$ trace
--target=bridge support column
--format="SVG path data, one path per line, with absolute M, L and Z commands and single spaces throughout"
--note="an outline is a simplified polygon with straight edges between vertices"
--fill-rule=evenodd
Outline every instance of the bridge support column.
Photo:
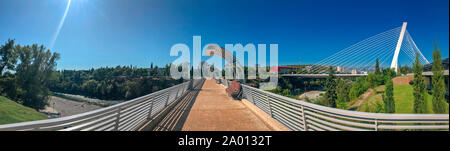
M 391 66 L 390 68 L 395 70 L 395 72 L 397 72 L 398 64 L 398 58 L 399 52 L 401 48 L 402 43 L 404 36 L 404 35 L 406 31 L 407 22 L 403 22 L 403 23 L 399 37 L 396 47 L 394 56 L 392 60 Z

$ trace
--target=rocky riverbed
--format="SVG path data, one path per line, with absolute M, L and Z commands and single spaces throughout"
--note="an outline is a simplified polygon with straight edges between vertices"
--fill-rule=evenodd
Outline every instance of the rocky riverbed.
M 61 117 L 73 115 L 82 113 L 98 109 L 102 108 L 101 107 L 96 105 L 89 104 L 87 103 L 74 101 L 58 97 L 52 96 L 51 97 L 49 101 L 49 105 L 43 110 L 40 112 L 55 113 L 60 113 Z

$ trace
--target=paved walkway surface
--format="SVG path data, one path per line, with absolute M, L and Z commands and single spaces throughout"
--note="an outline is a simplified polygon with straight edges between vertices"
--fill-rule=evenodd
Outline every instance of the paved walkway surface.
M 212 80 L 206 80 L 203 86 L 195 100 L 193 104 L 181 129 L 181 130 L 186 131 L 268 131 L 272 130 L 260 119 L 241 102 L 233 100 L 231 97 L 228 97 L 225 91 L 225 87 L 216 83 L 216 81 L 211 79 Z

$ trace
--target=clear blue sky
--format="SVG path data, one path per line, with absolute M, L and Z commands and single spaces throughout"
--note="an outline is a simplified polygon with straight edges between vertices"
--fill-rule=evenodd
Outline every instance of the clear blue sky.
M 232 0 L 220 1 L 202 0 L 73 0 L 71 6 L 59 36 L 52 50 L 61 54 L 61 58 L 58 62 L 58 69 L 88 69 L 94 67 L 124 65 L 136 65 L 140 67 L 148 67 L 151 61 L 160 66 L 172 62 L 176 57 L 169 57 L 170 47 L 177 43 L 185 43 L 192 48 L 192 35 L 202 35 L 202 45 L 209 43 L 216 43 L 222 46 L 228 43 L 252 43 L 279 44 L 279 64 L 314 63 L 348 46 L 375 34 L 400 26 L 404 20 L 408 22 L 407 28 L 424 55 L 430 60 L 434 40 L 437 40 L 444 58 L 449 57 L 449 0 L 423 0 L 419 1 L 409 0 L 337 0 L 323 1 L 319 0 L 301 1 L 254 1 Z M 36 43 L 48 46 L 64 13 L 68 0 L 0 0 L 0 43 L 4 43 L 9 38 L 15 38 L 19 44 L 29 44 Z

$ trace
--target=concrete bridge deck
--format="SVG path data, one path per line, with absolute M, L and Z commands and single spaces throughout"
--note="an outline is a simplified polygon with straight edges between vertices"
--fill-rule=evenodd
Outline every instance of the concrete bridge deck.
M 273 130 L 251 110 L 250 111 L 243 102 L 234 100 L 226 94 L 225 87 L 216 83 L 216 81 L 211 79 L 212 80 L 206 80 L 201 89 L 195 90 L 177 104 L 167 115 L 153 130 L 161 131 L 269 131 Z

